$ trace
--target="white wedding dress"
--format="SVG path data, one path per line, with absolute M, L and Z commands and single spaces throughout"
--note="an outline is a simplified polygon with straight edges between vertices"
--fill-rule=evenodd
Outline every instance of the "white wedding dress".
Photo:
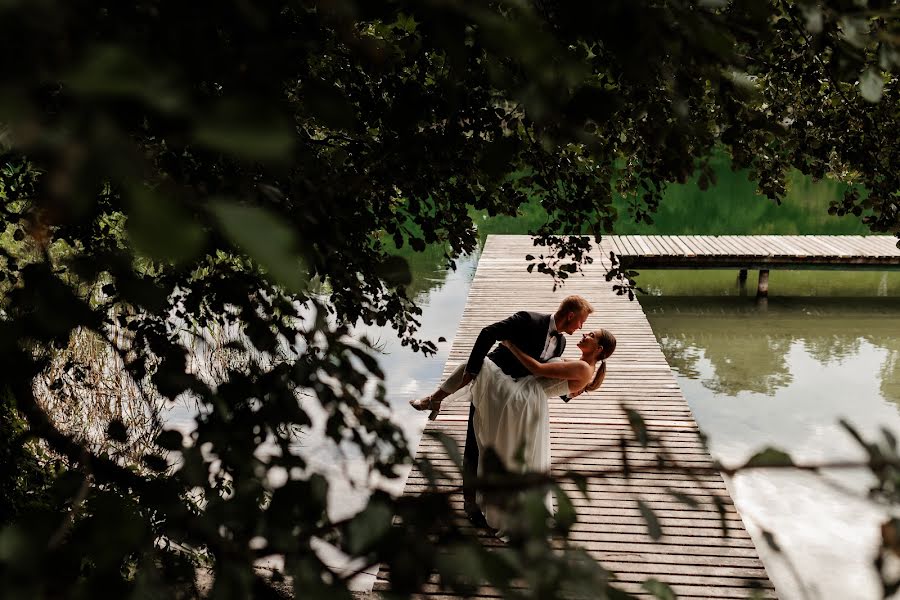
M 486 359 L 478 376 L 472 383 L 459 390 L 449 400 L 471 401 L 475 407 L 473 425 L 479 450 L 478 474 L 483 474 L 483 465 L 486 448 L 493 448 L 508 470 L 514 472 L 550 472 L 550 450 L 548 397 L 568 394 L 568 384 L 566 380 L 529 376 L 514 380 L 503 372 L 492 360 Z M 495 529 L 506 530 L 505 513 L 500 506 L 480 495 L 479 503 L 489 525 Z M 548 493 L 546 500 L 548 509 L 552 514 L 552 504 Z

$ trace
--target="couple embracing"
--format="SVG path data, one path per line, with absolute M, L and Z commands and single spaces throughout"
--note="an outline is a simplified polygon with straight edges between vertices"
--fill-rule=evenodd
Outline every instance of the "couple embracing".
M 439 412 L 442 401 L 462 399 L 471 401 L 463 464 L 465 511 L 474 524 L 504 530 L 503 510 L 483 499 L 480 508 L 472 483 L 483 467 L 479 463 L 486 448 L 493 448 L 508 470 L 515 472 L 533 471 L 546 472 L 550 471 L 549 397 L 560 396 L 566 402 L 585 391 L 594 391 L 601 385 L 606 373 L 605 361 L 615 350 L 616 338 L 604 328 L 585 333 L 577 344 L 582 356 L 576 360 L 560 359 L 567 343 L 563 334 L 573 334 L 581 328 L 594 309 L 582 296 L 573 295 L 565 298 L 553 315 L 522 311 L 481 330 L 467 363 L 458 367 L 434 394 L 410 403 L 418 410 L 432 410 L 429 418 L 434 419 Z M 497 341 L 501 345 L 488 353 Z

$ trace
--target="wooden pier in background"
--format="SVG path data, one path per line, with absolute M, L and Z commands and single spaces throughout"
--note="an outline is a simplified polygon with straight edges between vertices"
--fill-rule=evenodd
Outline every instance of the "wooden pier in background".
M 607 256 L 610 249 L 619 257 L 624 268 L 637 269 L 738 269 L 741 281 L 746 281 L 749 270 L 758 270 L 757 297 L 768 296 L 769 269 L 801 270 L 812 269 L 892 270 L 900 269 L 900 251 L 897 247 L 897 238 L 890 236 L 755 235 L 749 236 L 675 235 L 635 236 L 609 236 L 601 243 Z

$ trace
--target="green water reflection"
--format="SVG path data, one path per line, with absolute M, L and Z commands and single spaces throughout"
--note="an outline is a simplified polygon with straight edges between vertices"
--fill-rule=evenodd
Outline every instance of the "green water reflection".
M 883 353 L 883 362 L 856 376 L 877 379 L 882 400 L 900 404 L 900 298 L 825 298 L 803 297 L 771 298 L 763 309 L 754 299 L 735 297 L 671 297 L 656 296 L 643 298 L 641 302 L 669 364 L 681 377 L 702 381 L 702 385 L 713 393 L 733 397 L 745 391 L 772 396 L 804 376 L 791 363 L 791 356 L 799 352 L 823 366 L 836 365 L 849 358 L 860 354 L 863 345 Z M 827 394 L 829 390 L 823 389 L 817 393 Z
M 818 297 L 841 298 L 879 297 L 900 297 L 900 272 L 872 271 L 826 271 L 814 270 L 792 271 L 772 270 L 769 277 L 769 294 L 773 297 Z M 756 296 L 756 272 L 749 272 L 747 282 L 741 287 L 736 270 L 650 270 L 639 273 L 638 284 L 651 296 Z

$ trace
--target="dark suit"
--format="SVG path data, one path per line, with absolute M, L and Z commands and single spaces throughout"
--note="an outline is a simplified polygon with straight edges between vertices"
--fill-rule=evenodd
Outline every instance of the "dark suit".
M 547 335 L 550 325 L 551 315 L 525 311 L 520 311 L 508 318 L 483 328 L 478 337 L 471 352 L 465 371 L 475 378 L 482 368 L 485 357 L 489 358 L 506 374 L 517 379 L 531 374 L 527 368 L 503 345 L 486 354 L 500 340 L 509 340 L 525 353 L 539 361 L 547 340 Z M 464 455 L 464 497 L 471 502 L 475 500 L 474 492 L 469 485 L 477 475 L 479 452 L 473 426 L 474 403 L 470 407 Z M 558 357 L 563 353 L 566 343 L 565 337 L 558 333 L 556 348 L 551 357 Z

